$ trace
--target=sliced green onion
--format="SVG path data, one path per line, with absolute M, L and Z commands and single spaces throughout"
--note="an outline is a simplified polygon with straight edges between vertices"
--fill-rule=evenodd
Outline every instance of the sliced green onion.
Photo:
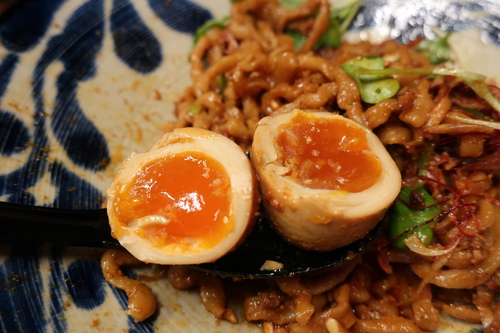
M 339 23 L 337 18 L 331 16 L 329 21 L 330 23 L 329 27 L 321 36 L 316 43 L 314 47 L 318 49 L 325 47 L 329 47 L 336 48 L 340 46 L 341 42 L 342 33 L 341 32 Z
M 360 89 L 361 97 L 366 103 L 375 104 L 379 102 L 390 98 L 396 95 L 400 88 L 399 82 L 392 78 L 387 78 L 383 79 L 379 79 L 374 81 L 369 81 L 362 84 L 362 88 Z
M 330 24 L 329 28 L 325 31 L 318 41 L 316 42 L 315 47 L 317 49 L 325 47 L 329 47 L 336 48 L 340 46 L 342 38 L 342 36 L 349 27 L 352 21 L 356 15 L 360 7 L 363 0 L 357 0 L 345 6 L 337 8 L 333 8 L 330 13 Z
M 382 74 L 372 73 L 369 71 L 377 71 L 384 68 L 384 62 L 383 58 L 376 56 L 367 56 L 363 57 L 359 57 L 348 60 L 348 61 L 340 66 L 357 83 L 362 100 L 367 103 L 374 104 L 392 97 L 398 93 L 400 87 L 399 82 L 395 79 Z
M 294 45 L 295 49 L 298 50 L 300 49 L 307 39 L 308 38 L 296 30 L 288 29 L 285 32 L 286 34 L 292 38 Z
M 489 118 L 483 114 L 483 113 L 478 110 L 468 108 L 460 107 L 453 107 L 453 109 L 462 111 L 466 114 L 469 114 L 477 118 L 484 120 L 489 120 Z
M 464 70 L 460 69 L 452 69 L 439 67 L 437 68 L 419 68 L 397 69 L 392 68 L 376 69 L 370 69 L 357 66 L 353 72 L 358 78 L 362 75 L 369 75 L 384 76 L 402 74 L 422 74 L 444 76 L 453 76 L 462 79 L 477 95 L 485 100 L 492 107 L 498 112 L 500 113 L 500 101 L 497 100 L 491 92 L 486 82 L 486 77 L 482 75 Z M 345 71 L 344 65 L 340 65 Z
M 190 104 L 188 107 L 188 112 L 190 115 L 194 115 L 198 114 L 201 110 L 202 109 L 198 106 L 193 104 Z
M 280 4 L 282 8 L 289 9 L 295 9 L 307 1 L 308 0 L 280 0 Z
M 225 89 L 227 85 L 227 80 L 225 75 L 223 74 L 221 74 L 217 76 L 216 79 L 217 82 L 219 87 L 219 94 L 223 94 Z
M 359 72 L 357 68 L 358 67 L 365 69 L 374 70 L 384 69 L 385 65 L 384 59 L 380 56 L 368 55 L 369 56 L 358 57 L 352 58 L 345 62 L 341 67 L 349 73 L 358 74 Z M 374 74 L 359 74 L 357 77 L 362 81 L 367 81 L 381 79 L 386 77 L 386 75 Z
M 340 46 L 343 33 L 348 29 L 352 21 L 356 15 L 360 7 L 363 0 L 356 0 L 344 6 L 337 8 L 333 8 L 330 12 L 330 23 L 328 28 L 317 41 L 314 47 L 317 49 L 325 47 L 329 47 L 336 48 Z M 286 31 L 287 35 L 291 36 L 294 41 L 294 45 L 296 49 L 300 49 L 301 47 L 307 39 L 307 37 L 295 30 L 290 29 Z M 304 0 L 280 0 L 281 6 L 287 9 L 296 9 L 306 1 Z
M 414 49 L 415 51 L 424 55 L 428 57 L 431 63 L 435 65 L 448 61 L 450 58 L 450 46 L 448 41 L 450 36 L 451 36 L 451 32 L 447 32 L 444 36 L 433 40 L 424 40 L 419 43 Z
M 434 144 L 428 144 L 428 145 L 424 147 L 422 151 L 419 154 L 418 163 L 417 161 L 418 171 L 418 176 L 422 176 L 425 177 L 427 176 L 427 172 L 430 162 L 431 156 L 434 152 L 434 148 L 435 148 Z M 425 182 L 422 178 L 418 178 L 417 182 L 417 186 L 422 187 L 424 186 Z
M 403 187 L 398 198 L 389 209 L 389 232 L 391 237 L 394 241 L 393 246 L 402 249 L 408 249 L 404 241 L 413 234 L 417 234 L 420 241 L 425 245 L 429 245 L 433 238 L 434 233 L 432 227 L 434 224 L 433 220 L 441 213 L 441 210 L 432 196 L 422 187 Z M 423 207 L 414 207 L 411 196 L 419 197 Z
M 498 112 L 500 113 L 500 103 L 491 92 L 486 82 L 485 81 L 486 77 L 483 77 L 483 80 L 473 80 L 465 78 L 463 78 L 464 82 L 473 90 L 474 90 L 477 95 L 481 97 L 491 106 Z
M 225 16 L 225 17 L 218 19 L 214 19 L 206 21 L 206 22 L 197 29 L 194 35 L 193 40 L 193 45 L 195 45 L 201 37 L 207 33 L 210 30 L 216 27 L 222 29 L 225 27 L 230 18 L 230 16 Z
M 447 114 L 447 118 L 464 123 L 474 125 L 478 125 L 485 126 L 498 130 L 500 130 L 500 123 L 491 121 L 475 119 L 469 117 L 461 113 L 457 112 L 452 112 Z
M 340 33 L 343 34 L 349 27 L 358 12 L 360 7 L 363 2 L 363 0 L 357 0 L 352 3 L 346 6 L 338 8 L 339 9 L 334 9 L 334 13 L 339 19 L 342 22 L 340 26 Z

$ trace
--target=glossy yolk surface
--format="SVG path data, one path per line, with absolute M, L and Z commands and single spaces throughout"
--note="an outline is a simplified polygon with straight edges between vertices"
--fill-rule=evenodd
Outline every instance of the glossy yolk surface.
M 126 226 L 133 223 L 134 219 L 153 215 L 162 216 L 169 220 L 168 224 L 158 223 L 152 223 L 144 225 L 138 230 L 139 236 L 147 238 L 156 246 L 162 246 L 173 243 L 184 244 L 191 239 L 197 239 L 202 247 L 212 247 L 222 240 L 229 232 L 233 226 L 230 209 L 231 199 L 230 179 L 222 165 L 216 160 L 207 155 L 197 152 L 190 152 L 169 156 L 153 162 L 140 170 L 133 181 L 118 194 L 114 208 L 120 222 Z
M 364 130 L 342 119 L 321 118 L 301 113 L 294 116 L 289 123 L 281 125 L 276 143 L 279 151 L 279 162 L 290 169 L 286 175 L 303 186 L 314 189 L 344 190 L 353 193 L 362 191 L 375 184 L 381 174 L 381 163 L 379 158 L 368 150 L 366 135 Z

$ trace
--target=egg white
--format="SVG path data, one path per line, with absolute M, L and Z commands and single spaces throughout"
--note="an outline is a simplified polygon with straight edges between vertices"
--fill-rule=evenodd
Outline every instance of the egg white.
M 107 208 L 112 234 L 126 250 L 143 262 L 159 264 L 197 264 L 215 261 L 235 248 L 245 237 L 250 231 L 254 223 L 258 204 L 258 192 L 256 188 L 256 178 L 252 167 L 247 157 L 239 146 L 231 140 L 222 135 L 207 130 L 192 128 L 180 128 L 163 136 L 146 153 L 133 153 L 125 160 L 107 191 Z M 161 217 L 154 216 L 145 218 L 128 225 L 118 220 L 113 207 L 118 193 L 134 180 L 139 170 L 167 156 L 185 152 L 198 152 L 208 155 L 219 162 L 226 171 L 230 181 L 231 201 L 230 214 L 232 215 L 234 227 L 223 240 L 212 248 L 200 246 L 202 240 L 189 239 L 189 244 L 182 246 L 176 243 L 168 244 L 162 247 L 156 247 L 147 239 L 140 237 L 138 230 L 141 224 L 150 222 L 162 223 Z
M 334 119 L 341 119 L 363 129 L 366 134 L 368 149 L 380 159 L 382 172 L 375 184 L 360 192 L 352 193 L 342 190 L 312 189 L 304 186 L 283 175 L 287 172 L 286 168 L 278 162 L 278 149 L 276 139 L 280 132 L 280 125 L 290 121 L 294 116 L 303 111 L 296 110 L 290 113 L 284 113 L 263 118 L 259 123 L 256 129 L 251 150 L 251 157 L 258 176 L 263 198 L 263 203 L 272 225 L 286 240 L 305 249 L 321 251 L 329 251 L 349 244 L 365 236 L 382 218 L 386 210 L 396 198 L 401 188 L 401 174 L 394 161 L 378 138 L 373 132 L 342 116 L 327 112 L 308 112 L 310 116 Z

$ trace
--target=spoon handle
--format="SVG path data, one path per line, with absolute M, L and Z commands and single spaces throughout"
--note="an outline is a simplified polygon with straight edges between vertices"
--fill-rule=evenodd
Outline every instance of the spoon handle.
M 112 237 L 105 209 L 79 210 L 61 209 L 57 208 L 33 206 L 6 202 L 0 202 L 0 244 L 19 245 L 37 245 L 46 244 L 106 248 L 122 249 L 117 240 Z

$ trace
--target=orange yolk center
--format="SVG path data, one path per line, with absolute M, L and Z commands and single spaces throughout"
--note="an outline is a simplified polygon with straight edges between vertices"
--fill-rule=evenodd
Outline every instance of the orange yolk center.
M 201 240 L 201 246 L 212 247 L 221 241 L 229 232 L 233 226 L 230 209 L 231 199 L 230 179 L 222 165 L 216 160 L 202 153 L 196 152 L 190 152 L 173 155 L 157 160 L 141 169 L 131 183 L 117 195 L 114 208 L 120 222 L 127 226 L 133 223 L 134 219 L 150 216 L 161 216 L 167 219 L 168 223 L 152 223 L 143 225 L 140 229 L 140 236 L 147 238 L 155 245 L 160 246 L 175 243 L 185 243 L 186 238 Z
M 353 193 L 362 191 L 375 184 L 381 174 L 381 163 L 379 158 L 369 150 L 365 131 L 361 128 L 341 119 L 319 118 L 304 114 L 296 114 L 291 122 L 281 126 L 277 140 L 278 150 L 280 155 L 279 162 L 290 170 L 286 175 L 303 186 L 314 189 L 343 190 Z

